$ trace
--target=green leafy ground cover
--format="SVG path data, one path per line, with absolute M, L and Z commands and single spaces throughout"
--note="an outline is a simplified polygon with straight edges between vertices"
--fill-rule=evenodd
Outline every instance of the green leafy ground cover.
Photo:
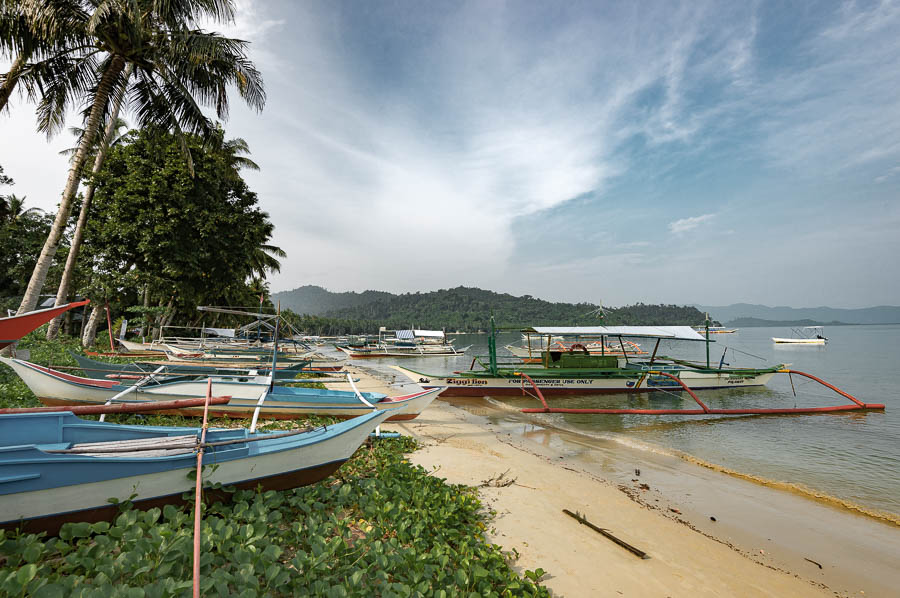
M 315 485 L 282 492 L 235 491 L 230 502 L 205 504 L 202 532 L 201 589 L 204 595 L 233 596 L 437 596 L 550 596 L 539 581 L 544 571 L 526 571 L 522 578 L 510 567 L 512 557 L 483 537 L 490 519 L 473 488 L 450 484 L 409 463 L 405 456 L 416 447 L 413 439 L 404 437 L 367 443 L 334 476 Z M 57 538 L 0 531 L 0 596 L 160 597 L 189 595 L 191 587 L 193 509 L 173 506 L 142 512 L 125 501 L 115 522 L 66 524 Z M 8 368 L 0 368 L 0 406 L 36 406 L 37 401 Z M 177 425 L 198 425 L 195 418 L 123 415 L 119 421 Z M 67 357 L 60 348 L 29 340 L 34 360 L 57 363 Z M 269 427 L 291 427 L 298 422 L 272 422 Z M 214 425 L 228 424 L 228 420 L 215 420 Z

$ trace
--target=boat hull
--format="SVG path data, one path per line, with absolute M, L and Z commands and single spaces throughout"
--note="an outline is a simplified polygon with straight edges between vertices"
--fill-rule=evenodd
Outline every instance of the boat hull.
M 19 376 L 43 404 L 50 406 L 89 405 L 102 404 L 129 387 L 111 381 L 83 378 L 62 373 L 19 360 L 3 359 Z M 340 418 L 351 418 L 370 412 L 372 408 L 359 401 L 354 392 L 295 388 L 275 386 L 269 393 L 260 411 L 260 416 L 269 419 L 293 419 L 310 415 L 328 415 Z M 213 395 L 230 396 L 231 400 L 227 405 L 214 407 L 209 410 L 213 416 L 243 418 L 252 417 L 262 392 L 268 390 L 268 385 L 216 381 L 214 377 L 212 387 Z M 141 387 L 117 400 L 118 403 L 129 403 L 173 400 L 206 396 L 206 379 Z M 380 393 L 361 393 L 378 410 L 400 408 L 391 416 L 391 421 L 400 421 L 414 418 L 431 403 L 439 393 L 430 388 L 413 394 L 389 398 Z M 202 416 L 203 409 L 198 407 L 160 413 L 193 416 Z
M 809 345 L 825 345 L 827 340 L 823 339 L 808 339 L 786 338 L 781 338 L 773 337 L 772 339 L 774 343 L 779 344 L 786 344 Z
M 131 499 L 138 508 L 147 508 L 183 502 L 182 494 L 194 488 L 190 473 L 196 468 L 196 453 L 189 451 L 181 455 L 157 457 L 102 457 L 78 454 L 64 455 L 47 453 L 32 447 L 8 447 L 3 453 L 4 461 L 0 466 L 0 528 L 56 534 L 61 525 L 70 521 L 93 521 L 108 520 L 116 516 L 117 508 L 109 503 L 110 498 Z M 280 490 L 314 483 L 330 475 L 349 459 L 374 428 L 385 420 L 388 414 L 382 412 L 325 429 L 321 428 L 292 437 L 206 449 L 203 460 L 204 470 L 204 481 L 209 484 L 233 485 L 239 488 L 251 489 L 261 486 L 267 490 Z
M 662 390 L 673 391 L 682 390 L 678 382 L 667 377 L 655 375 L 643 375 L 639 371 L 631 375 L 613 375 L 601 377 L 541 377 L 537 374 L 528 374 L 545 395 L 608 394 L 642 392 Z M 462 396 L 522 396 L 524 387 L 530 390 L 531 385 L 518 376 L 433 376 L 394 366 L 424 388 L 447 387 L 441 393 L 441 397 Z M 687 371 L 679 371 L 677 376 L 693 390 L 702 390 L 728 388 L 737 388 L 765 385 L 776 372 L 766 371 L 752 374 L 723 372 L 715 374 Z
M 8 317 L 0 318 L 0 349 L 5 348 L 52 319 L 71 309 L 88 304 L 87 300 L 35 311 Z

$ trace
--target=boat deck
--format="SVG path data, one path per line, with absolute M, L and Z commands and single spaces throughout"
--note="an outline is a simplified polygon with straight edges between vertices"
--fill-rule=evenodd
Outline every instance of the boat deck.
M 74 444 L 65 449 L 46 451 L 60 454 L 79 454 L 92 457 L 121 458 L 128 458 L 139 457 L 144 458 L 180 455 L 193 453 L 197 449 L 198 440 L 195 434 L 176 436 L 163 436 L 115 441 L 95 442 Z

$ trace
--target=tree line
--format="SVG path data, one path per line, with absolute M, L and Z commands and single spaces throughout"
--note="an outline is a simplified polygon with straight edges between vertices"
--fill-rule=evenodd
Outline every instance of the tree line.
M 244 140 L 227 138 L 220 124 L 227 117 L 231 89 L 250 107 L 260 111 L 266 103 L 262 77 L 246 54 L 247 42 L 204 30 L 202 26 L 232 22 L 234 15 L 233 1 L 161 2 L 154 0 L 58 0 L 0 0 L 0 55 L 13 61 L 9 72 L 0 75 L 0 116 L 10 100 L 18 97 L 35 104 L 37 132 L 52 137 L 63 129 L 68 111 L 80 108 L 81 127 L 73 129 L 77 138 L 55 216 L 25 207 L 24 199 L 12 194 L 0 195 L 0 296 L 7 307 L 18 302 L 17 314 L 34 310 L 46 289 L 55 290 L 57 306 L 83 295 L 94 301 L 83 342 L 90 343 L 106 302 L 123 313 L 127 309 L 156 325 L 197 319 L 197 303 L 254 305 L 266 292 L 265 275 L 278 269 L 284 252 L 269 243 L 274 227 L 239 173 L 242 168 L 255 168 Z M 127 113 L 135 126 L 127 134 L 119 115 Z M 13 185 L 12 173 L 4 174 L 0 165 L 0 186 Z M 51 324 L 47 337 L 56 336 L 60 319 Z
M 489 329 L 491 315 L 498 327 L 519 327 L 548 325 L 571 326 L 614 325 L 696 325 L 703 323 L 705 315 L 691 306 L 637 304 L 618 308 L 602 308 L 596 304 L 551 302 L 527 295 L 520 297 L 481 289 L 460 286 L 456 288 L 391 296 L 361 305 L 329 311 L 321 315 L 299 315 L 291 312 L 292 322 L 299 329 L 319 335 L 373 333 L 381 326 L 393 329 L 415 328 L 470 332 Z

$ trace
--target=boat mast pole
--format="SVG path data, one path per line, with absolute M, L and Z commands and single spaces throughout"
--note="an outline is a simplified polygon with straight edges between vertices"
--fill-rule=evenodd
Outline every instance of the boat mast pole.
M 710 322 L 708 313 L 707 311 L 705 322 L 706 349 L 706 368 L 709 369 L 710 367 L 710 350 L 709 345 L 710 341 L 709 336 L 709 326 Z
M 489 357 L 489 367 L 492 375 L 498 375 L 496 348 L 495 327 L 494 317 L 492 313 L 490 320 L 490 333 L 488 341 Z

